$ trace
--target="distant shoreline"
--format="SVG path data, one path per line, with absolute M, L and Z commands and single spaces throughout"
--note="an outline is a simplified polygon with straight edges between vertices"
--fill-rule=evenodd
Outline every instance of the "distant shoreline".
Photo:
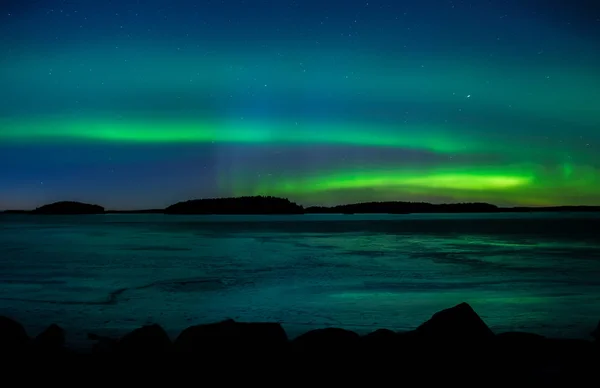
M 518 213 L 600 213 L 600 208 L 594 207 L 587 209 L 580 209 L 546 208 L 542 209 L 536 208 L 520 209 L 506 208 L 502 208 L 496 211 L 484 211 L 480 212 L 466 211 L 462 212 L 458 211 L 450 212 L 446 211 L 432 212 L 413 212 L 405 213 L 383 212 L 360 212 L 354 213 L 332 212 L 309 212 L 289 214 L 283 213 L 210 213 L 200 214 L 190 213 L 172 214 L 160 209 L 156 211 L 152 210 L 142 210 L 122 211 L 118 210 L 114 211 L 110 210 L 101 213 L 89 214 L 76 214 L 62 213 L 44 214 L 45 215 L 71 215 L 75 216 L 88 215 L 138 215 L 149 214 L 172 215 L 189 215 L 193 216 L 204 215 L 208 216 L 215 215 L 248 216 L 257 215 L 255 216 L 268 215 L 278 216 L 285 215 L 344 215 L 348 216 L 359 215 L 401 215 L 424 214 L 495 214 Z M 13 210 L 0 211 L 0 215 L 40 215 L 33 211 Z
M 72 201 L 61 201 L 42 206 L 33 210 L 10 210 L 0 211 L 0 214 L 66 215 L 119 214 L 157 214 L 180 215 L 280 215 L 325 214 L 351 215 L 358 214 L 429 214 L 502 213 L 581 213 L 600 212 L 600 206 L 557 206 L 535 207 L 499 207 L 495 205 L 486 203 L 464 203 L 436 204 L 420 202 L 407 202 L 397 201 L 357 203 L 333 206 L 318 206 L 304 207 L 284 198 L 254 196 L 250 197 L 216 198 L 191 200 L 177 203 L 162 209 L 120 210 L 108 210 L 101 206 Z

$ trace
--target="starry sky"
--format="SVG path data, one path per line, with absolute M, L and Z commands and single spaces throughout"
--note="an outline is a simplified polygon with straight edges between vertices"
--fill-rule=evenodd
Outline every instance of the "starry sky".
M 0 0 L 0 209 L 28 209 L 57 200 L 78 200 L 116 209 L 158 208 L 186 199 L 260 194 L 282 196 L 304 205 L 390 200 L 441 202 L 487 201 L 501 206 L 600 204 L 600 6 L 596 1 L 528 0 L 295 0 Z

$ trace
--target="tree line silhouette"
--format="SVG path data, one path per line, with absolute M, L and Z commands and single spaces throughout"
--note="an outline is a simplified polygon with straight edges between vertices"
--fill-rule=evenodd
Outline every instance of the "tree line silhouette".
M 123 211 L 107 210 L 103 206 L 72 201 L 64 201 L 48 204 L 37 208 L 31 211 L 13 210 L 3 212 L 10 214 L 61 214 L 65 215 L 84 214 L 103 214 L 108 213 L 143 214 L 147 213 L 205 215 L 215 214 L 234 215 L 270 215 L 279 214 L 283 215 L 306 214 L 399 214 L 422 213 L 487 213 L 510 212 L 600 212 L 600 206 L 568 206 L 546 207 L 519 207 L 503 208 L 487 203 L 470 203 L 436 204 L 421 202 L 388 201 L 380 202 L 368 202 L 330 206 L 318 206 L 304 207 L 288 199 L 271 196 L 244 196 L 240 197 L 232 197 L 197 199 L 179 202 L 162 209 L 152 209 Z

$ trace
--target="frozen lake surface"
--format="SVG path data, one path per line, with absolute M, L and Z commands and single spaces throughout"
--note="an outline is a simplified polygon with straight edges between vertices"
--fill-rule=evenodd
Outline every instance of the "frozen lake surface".
M 148 323 L 161 323 L 173 336 L 189 325 L 231 318 L 242 321 L 281 321 L 291 337 L 316 327 L 344 327 L 363 333 L 382 327 L 400 330 L 414 328 L 437 311 L 466 300 L 495 331 L 524 330 L 552 336 L 586 338 L 600 319 L 600 214 L 501 214 L 453 215 L 431 214 L 421 215 L 186 216 L 145 215 L 44 216 L 0 215 L 0 313 L 21 321 L 33 336 L 53 321 L 66 328 L 70 343 L 81 345 L 87 331 L 116 335 Z

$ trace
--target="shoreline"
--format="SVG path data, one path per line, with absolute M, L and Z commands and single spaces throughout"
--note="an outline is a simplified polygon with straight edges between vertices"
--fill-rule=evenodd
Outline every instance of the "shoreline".
M 342 214 L 346 215 L 363 214 L 431 214 L 507 213 L 535 213 L 544 212 L 561 213 L 600 212 L 600 206 L 596 205 L 515 206 L 507 206 L 501 207 L 493 204 L 482 202 L 458 203 L 437 203 L 394 201 L 366 202 L 352 203 L 329 206 L 303 206 L 284 198 L 269 196 L 243 196 L 239 197 L 211 198 L 197 199 L 178 202 L 164 208 L 125 210 L 108 209 L 103 206 L 75 201 L 62 201 L 50 203 L 31 210 L 0 210 L 0 214 L 70 215 L 119 214 L 158 214 L 181 215 L 291 215 L 314 214 Z
M 600 214 L 600 208 L 593 207 L 593 209 L 583 210 L 551 210 L 546 209 L 542 210 L 505 210 L 474 212 L 445 212 L 441 211 L 427 212 L 409 212 L 405 213 L 383 212 L 358 212 L 354 213 L 332 212 L 314 212 L 292 213 L 204 213 L 200 214 L 196 213 L 179 213 L 175 214 L 162 211 L 106 211 L 102 213 L 87 214 L 85 213 L 78 214 L 64 213 L 42 214 L 31 211 L 9 210 L 0 211 L 0 216 L 5 215 L 19 215 L 50 216 L 91 216 L 114 215 L 156 215 L 179 216 L 283 216 L 324 215 L 346 216 L 347 217 L 370 215 L 396 215 L 400 216 L 404 215 L 439 214 L 449 215 L 454 214 L 521 214 Z

